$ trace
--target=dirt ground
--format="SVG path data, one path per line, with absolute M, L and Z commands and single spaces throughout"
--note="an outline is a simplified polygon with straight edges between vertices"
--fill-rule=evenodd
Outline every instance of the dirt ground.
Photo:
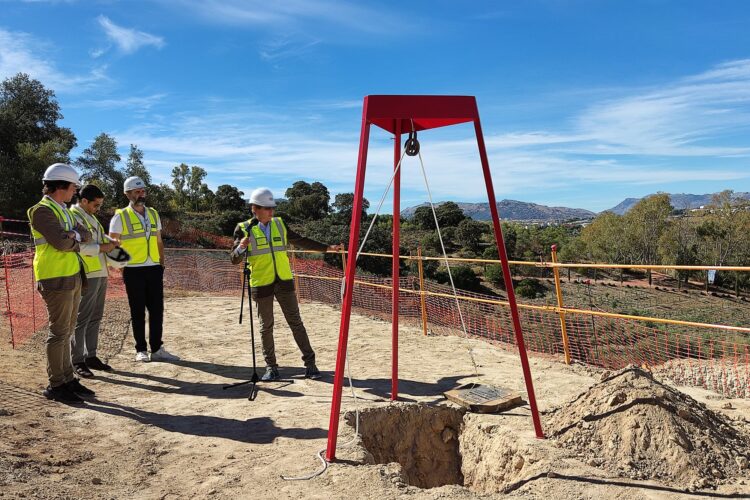
M 310 480 L 288 481 L 280 476 L 304 476 L 322 468 L 317 454 L 326 444 L 340 312 L 322 304 L 302 304 L 302 313 L 325 377 L 317 382 L 304 379 L 299 353 L 278 309 L 275 337 L 283 381 L 263 384 L 255 401 L 247 401 L 248 388 L 223 390 L 222 385 L 250 378 L 249 324 L 237 325 L 238 297 L 193 297 L 167 299 L 164 347 L 183 358 L 179 363 L 133 363 L 132 338 L 125 338 L 124 348 L 109 359 L 116 371 L 85 382 L 98 396 L 80 409 L 46 401 L 40 394 L 46 383 L 43 355 L 37 350 L 11 350 L 4 345 L 0 367 L 0 498 L 257 498 L 485 498 L 489 497 L 560 498 L 750 498 L 750 476 L 722 482 L 714 489 L 689 492 L 679 485 L 619 477 L 583 457 L 568 452 L 553 440 L 535 440 L 528 405 L 497 415 L 466 415 L 466 442 L 484 440 L 485 449 L 496 448 L 496 455 L 468 454 L 482 474 L 498 475 L 494 458 L 513 448 L 512 459 L 501 465 L 510 471 L 501 489 L 486 482 L 474 491 L 454 484 L 424 490 L 406 483 L 399 465 L 369 463 L 373 457 L 359 445 L 343 447 L 354 435 L 352 427 L 341 418 L 337 459 L 323 474 Z M 401 401 L 446 404 L 441 392 L 476 380 L 468 348 L 472 349 L 478 366 L 479 382 L 525 392 L 518 355 L 485 343 L 454 337 L 424 337 L 418 328 L 401 327 L 400 348 Z M 349 346 L 351 369 L 361 409 L 389 407 L 391 324 L 353 314 Z M 541 358 L 530 358 L 539 409 L 550 410 L 571 400 L 603 378 L 597 370 Z M 679 387 L 710 409 L 722 414 L 746 432 L 750 400 L 728 400 L 707 391 Z M 346 386 L 341 413 L 354 410 L 354 403 Z

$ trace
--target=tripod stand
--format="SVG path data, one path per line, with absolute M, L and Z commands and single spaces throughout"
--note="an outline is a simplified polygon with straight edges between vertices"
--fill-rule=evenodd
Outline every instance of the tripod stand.
M 247 289 L 250 318 L 251 347 L 252 357 L 253 371 L 251 379 L 249 380 L 223 386 L 224 390 L 231 388 L 242 386 L 246 384 L 251 384 L 250 394 L 247 400 L 254 401 L 258 392 L 256 385 L 259 380 L 256 368 L 255 340 L 254 335 L 254 324 L 252 316 L 252 301 L 250 279 L 251 272 L 247 262 L 246 256 L 243 262 L 243 282 L 241 304 L 239 319 L 239 324 L 242 324 L 243 318 L 243 314 L 245 291 Z

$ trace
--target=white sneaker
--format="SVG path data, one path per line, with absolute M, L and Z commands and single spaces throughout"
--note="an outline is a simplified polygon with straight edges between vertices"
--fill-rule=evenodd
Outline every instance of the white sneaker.
M 151 352 L 151 361 L 179 361 L 180 359 L 179 357 L 170 353 L 165 350 L 163 346 L 155 352 Z
M 148 352 L 144 351 L 138 351 L 135 357 L 135 361 L 138 362 L 148 362 L 150 361 Z

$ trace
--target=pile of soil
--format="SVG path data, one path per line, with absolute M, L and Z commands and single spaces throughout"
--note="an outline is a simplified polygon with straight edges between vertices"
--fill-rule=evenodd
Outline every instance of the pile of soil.
M 739 476 L 747 476 L 750 456 L 750 438 L 723 416 L 712 411 L 691 397 L 655 380 L 651 374 L 639 368 L 629 367 L 605 378 L 572 401 L 551 411 L 546 422 L 546 430 L 562 447 L 574 452 L 592 466 L 600 467 L 620 476 L 636 479 L 655 479 L 667 484 L 696 489 L 711 487 Z

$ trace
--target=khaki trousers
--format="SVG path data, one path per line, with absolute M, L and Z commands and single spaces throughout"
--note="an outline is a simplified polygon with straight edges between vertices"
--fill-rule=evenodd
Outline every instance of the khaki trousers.
M 49 332 L 46 342 L 47 370 L 50 387 L 56 387 L 66 384 L 74 379 L 74 371 L 71 359 L 71 338 L 75 329 L 81 294 L 81 282 L 79 278 L 74 288 L 70 290 L 41 290 L 40 292 L 47 308 L 49 320 Z
M 257 312 L 260 322 L 260 329 L 264 359 L 267 367 L 277 367 L 273 330 L 274 324 L 273 301 L 275 297 L 279 304 L 293 335 L 294 339 L 302 354 L 302 360 L 305 366 L 315 365 L 315 354 L 311 346 L 308 335 L 300 314 L 293 281 L 289 280 L 288 282 L 279 281 L 266 287 L 259 293 L 255 288 L 252 295 L 257 307 Z
M 82 292 L 77 315 L 77 323 L 75 327 L 75 332 L 71 340 L 72 360 L 74 364 L 85 362 L 85 359 L 96 356 L 100 326 L 103 318 L 108 281 L 108 277 L 99 277 L 95 278 L 88 278 L 86 290 Z

